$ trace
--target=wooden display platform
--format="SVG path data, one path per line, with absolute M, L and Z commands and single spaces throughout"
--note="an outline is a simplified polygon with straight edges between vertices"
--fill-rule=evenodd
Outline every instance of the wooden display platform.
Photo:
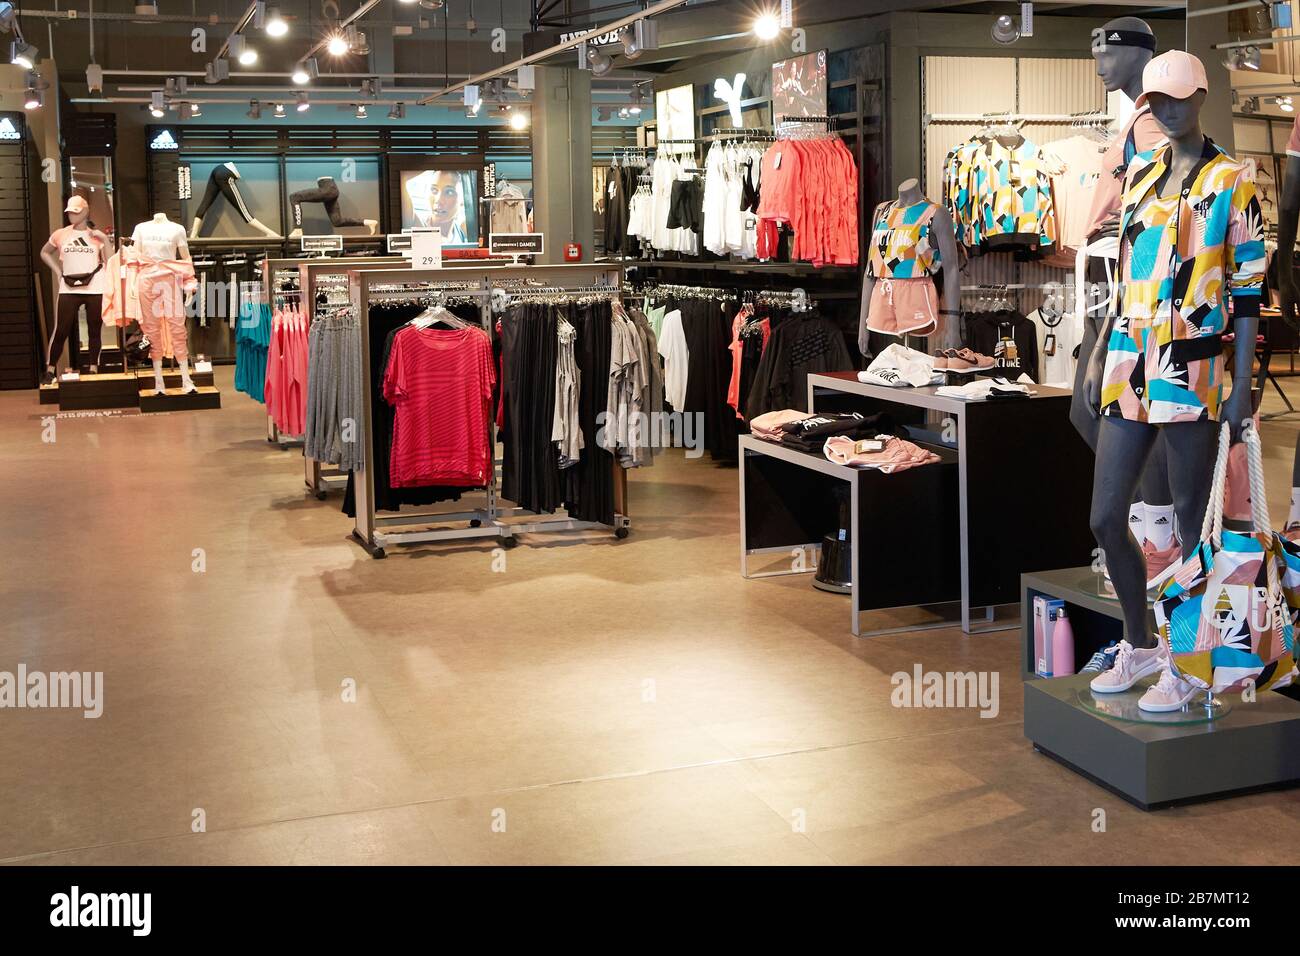
M 79 379 L 66 381 L 61 379 L 52 384 L 39 386 L 39 400 L 41 405 L 57 405 L 60 411 L 76 411 L 106 409 L 124 409 L 141 407 L 141 395 L 147 392 L 152 395 L 154 380 L 153 373 L 151 369 L 125 372 L 83 373 Z M 192 373 L 192 382 L 201 389 L 216 392 L 213 371 Z M 168 390 L 179 392 L 182 383 L 179 370 L 164 371 L 164 382 Z M 196 407 L 220 407 L 219 398 L 215 403 Z
M 216 409 L 221 407 L 220 394 L 219 390 L 212 386 L 199 386 L 196 392 L 182 393 L 179 388 L 171 389 L 160 395 L 155 392 L 153 388 L 141 389 L 138 393 L 138 401 L 141 413 L 148 413 L 208 409 Z

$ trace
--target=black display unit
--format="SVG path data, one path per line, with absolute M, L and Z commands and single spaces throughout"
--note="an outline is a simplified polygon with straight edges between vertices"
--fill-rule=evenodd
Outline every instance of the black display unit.
M 29 233 L 31 216 L 29 189 L 31 177 L 27 124 L 22 112 L 0 112 L 0 389 L 28 389 L 36 387 L 38 379 L 38 339 L 35 325 L 32 252 Z

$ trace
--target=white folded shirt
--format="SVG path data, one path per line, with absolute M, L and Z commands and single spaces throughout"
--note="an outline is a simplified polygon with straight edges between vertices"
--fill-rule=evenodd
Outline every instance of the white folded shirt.
M 894 343 L 885 348 L 870 364 L 867 370 L 858 373 L 858 380 L 864 383 L 885 385 L 890 387 L 919 386 L 929 385 L 942 380 L 942 374 L 935 374 L 933 357 L 925 353 Z

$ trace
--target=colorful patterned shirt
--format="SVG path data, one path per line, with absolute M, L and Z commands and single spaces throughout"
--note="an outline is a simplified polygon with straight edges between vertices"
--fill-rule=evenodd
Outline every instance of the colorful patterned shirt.
M 941 265 L 940 250 L 930 242 L 931 222 L 939 207 L 926 198 L 908 206 L 903 206 L 897 201 L 883 204 L 878 207 L 869 249 L 868 274 L 873 277 L 902 279 L 922 277 L 937 272 Z
M 944 170 L 945 201 L 953 218 L 959 241 L 972 250 L 988 251 L 1011 247 L 1037 252 L 1050 252 L 1058 236 L 1048 163 L 1034 143 L 1020 136 L 1009 145 L 1003 138 L 992 137 L 977 139 L 956 147 L 946 158 Z
M 1245 164 L 1234 161 L 1206 138 L 1201 158 L 1176 195 L 1159 197 L 1168 173 L 1169 145 L 1135 157 L 1126 178 L 1120 228 L 1121 287 L 1112 310 L 1113 321 L 1107 349 L 1101 401 L 1103 414 L 1154 424 L 1218 419 L 1223 383 L 1222 335 L 1228 325 L 1227 301 L 1236 317 L 1258 316 L 1265 264 L 1263 221 L 1253 182 Z

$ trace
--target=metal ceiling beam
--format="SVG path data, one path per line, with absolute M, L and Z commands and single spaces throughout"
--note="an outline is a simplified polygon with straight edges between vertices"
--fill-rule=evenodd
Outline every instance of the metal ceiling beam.
M 453 94 L 470 85 L 476 85 L 514 71 L 521 67 L 540 63 L 552 57 L 576 48 L 584 42 L 584 37 L 579 37 L 556 44 L 549 48 L 447 87 L 439 92 L 419 101 L 419 105 L 427 105 L 439 98 Z M 617 31 L 642 19 L 665 13 L 683 6 L 689 0 L 661 0 L 651 6 L 606 25 L 594 27 L 589 32 L 597 35 Z

